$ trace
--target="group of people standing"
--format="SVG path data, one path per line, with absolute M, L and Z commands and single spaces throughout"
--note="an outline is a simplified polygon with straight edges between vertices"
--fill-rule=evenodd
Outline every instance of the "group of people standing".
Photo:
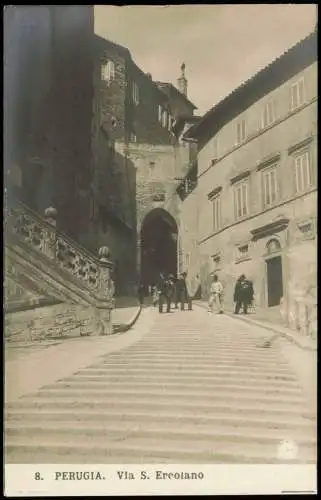
M 235 304 L 234 314 L 238 314 L 243 307 L 243 314 L 248 314 L 248 310 L 249 306 L 253 303 L 254 297 L 254 291 L 253 284 L 243 273 L 237 280 L 236 284 L 235 284 L 233 300 Z M 213 281 L 210 288 L 210 292 L 208 304 L 208 308 L 209 312 L 217 312 L 221 314 L 223 313 L 224 294 L 224 288 L 222 283 L 221 283 L 216 275 L 213 276 Z
M 185 310 L 185 304 L 188 310 L 192 310 L 192 294 L 189 292 L 186 280 L 188 273 L 182 272 L 177 279 L 171 273 L 167 276 L 160 274 L 160 279 L 158 285 L 153 285 L 151 288 L 152 302 L 155 308 L 158 304 L 159 313 L 162 313 L 164 305 L 166 306 L 165 312 L 170 313 L 172 304 L 177 310 L 180 303 L 180 310 Z M 254 295 L 253 284 L 243 273 L 237 280 L 235 285 L 233 299 L 235 305 L 234 314 L 238 314 L 242 308 L 244 314 L 248 314 L 248 308 L 253 303 Z M 217 275 L 214 275 L 210 290 L 208 304 L 208 311 L 212 313 L 216 312 L 222 314 L 224 310 L 224 287 Z M 143 304 L 144 291 L 144 287 L 140 285 L 138 292 L 140 303 Z
M 180 309 L 185 311 L 185 304 L 188 310 L 192 310 L 192 297 L 188 290 L 188 286 L 186 282 L 187 273 L 185 272 L 180 274 L 178 278 L 175 278 L 171 273 L 167 276 L 161 272 L 158 284 L 152 286 L 150 292 L 152 296 L 152 302 L 155 308 L 158 304 L 159 312 L 162 313 L 164 306 L 166 307 L 165 312 L 170 312 L 172 303 L 177 310 L 180 303 Z M 145 287 L 141 284 L 138 289 L 138 297 L 141 305 L 143 303 L 145 292 Z
M 186 280 L 187 274 L 185 272 L 180 274 L 178 278 L 176 278 L 171 274 L 167 277 L 162 274 L 160 276 L 160 281 L 158 286 L 154 287 L 153 296 L 153 303 L 155 307 L 158 303 L 159 313 L 163 313 L 163 306 L 166 305 L 166 312 L 169 313 L 171 309 L 171 305 L 174 304 L 176 310 L 180 303 L 180 309 L 185 311 L 185 303 L 187 306 L 188 310 L 192 310 L 192 298 L 188 291 Z

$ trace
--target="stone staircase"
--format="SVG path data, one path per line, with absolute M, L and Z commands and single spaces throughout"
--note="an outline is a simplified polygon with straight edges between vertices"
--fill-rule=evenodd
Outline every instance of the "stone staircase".
M 138 342 L 120 351 L 103 356 L 100 360 L 70 376 L 40 389 L 36 394 L 22 397 L 6 407 L 6 435 L 5 450 L 7 463 L 297 463 L 316 463 L 316 418 L 295 375 L 275 345 L 268 349 L 258 349 L 255 344 L 267 333 L 241 323 L 235 331 L 235 323 L 231 318 L 217 316 L 213 327 L 213 317 L 208 317 L 205 311 L 200 310 L 160 315 L 149 333 Z
M 83 335 L 112 333 L 112 315 L 114 286 L 111 277 L 112 264 L 109 259 L 109 251 L 107 247 L 100 248 L 97 257 L 91 254 L 56 228 L 55 221 L 56 211 L 51 208 L 46 210 L 44 219 L 23 204 L 18 203 L 6 212 L 5 223 L 5 339 L 9 342 L 31 341 L 64 336 L 76 331 Z

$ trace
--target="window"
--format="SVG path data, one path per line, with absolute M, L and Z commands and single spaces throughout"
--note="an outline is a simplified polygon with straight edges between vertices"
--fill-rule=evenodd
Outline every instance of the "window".
M 103 64 L 101 67 L 101 79 L 108 82 L 115 79 L 115 66 L 113 61 L 108 61 L 108 62 Z
M 165 129 L 167 126 L 167 111 L 165 110 L 163 110 L 162 119 L 162 125 Z
M 173 119 L 170 115 L 168 118 L 168 130 L 170 131 L 172 127 L 173 123 Z
M 263 203 L 264 207 L 268 207 L 272 205 L 277 201 L 278 195 L 278 189 L 277 170 L 277 166 L 262 172 L 263 186 Z
M 249 246 L 248 244 L 244 244 L 240 246 L 239 246 L 237 250 L 238 250 L 238 260 L 240 260 L 248 258 Z
M 302 77 L 300 80 L 295 83 L 291 86 L 290 95 L 290 104 L 291 110 L 294 110 L 300 106 L 304 103 L 305 99 L 304 79 Z
M 246 123 L 244 119 L 241 120 L 241 121 L 237 123 L 236 130 L 236 143 L 237 145 L 244 141 L 246 137 Z
M 213 215 L 213 229 L 214 231 L 218 230 L 221 226 L 221 199 L 220 195 L 218 195 L 212 199 Z
M 234 206 L 235 218 L 236 220 L 241 218 L 247 215 L 248 213 L 248 181 L 244 181 L 234 186 Z
M 158 119 L 160 123 L 162 120 L 162 108 L 159 104 L 158 109 Z
M 312 183 L 311 169 L 310 162 L 309 152 L 305 151 L 299 155 L 294 158 L 295 166 L 295 180 L 296 192 L 299 193 L 306 191 L 310 187 Z
M 130 136 L 130 142 L 137 142 L 137 136 L 133 133 L 131 133 Z
M 275 120 L 275 102 L 272 100 L 270 100 L 265 103 L 262 116 L 262 128 L 264 128 L 272 124 Z
M 136 105 L 139 104 L 139 90 L 138 86 L 134 81 L 132 90 L 133 92 L 133 101 Z

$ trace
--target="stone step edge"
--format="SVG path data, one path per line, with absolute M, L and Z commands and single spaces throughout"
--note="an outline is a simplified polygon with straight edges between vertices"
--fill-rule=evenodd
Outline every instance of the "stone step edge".
M 91 400 L 91 398 L 124 398 L 145 399 L 164 398 L 181 400 L 192 399 L 199 401 L 210 399 L 217 400 L 222 400 L 229 399 L 235 401 L 255 401 L 258 403 L 270 403 L 275 402 L 289 404 L 297 406 L 305 404 L 305 400 L 304 395 L 285 395 L 279 394 L 276 396 L 272 394 L 265 394 L 258 396 L 255 394 L 238 392 L 238 394 L 222 391 L 217 395 L 213 390 L 213 394 L 195 392 L 182 394 L 176 391 L 155 391 L 151 392 L 142 390 L 138 391 L 121 391 L 106 389 L 91 389 L 87 390 L 74 388 L 62 388 L 41 388 L 35 396 L 28 396 L 36 399 L 49 398 L 68 399 L 80 397 L 80 400 L 86 399 Z
M 169 401 L 155 402 L 151 403 L 147 400 L 125 402 L 115 399 L 110 399 L 105 401 L 81 400 L 62 398 L 53 400 L 49 398 L 41 398 L 37 400 L 31 398 L 20 400 L 7 405 L 8 410 L 16 409 L 21 413 L 29 409 L 34 411 L 42 409 L 57 408 L 59 405 L 60 409 L 78 412 L 85 408 L 100 408 L 102 411 L 111 407 L 124 409 L 128 408 L 132 409 L 137 407 L 141 409 L 148 408 L 164 409 L 173 408 L 173 402 Z M 198 408 L 202 408 L 202 411 L 211 412 L 225 412 L 243 414 L 249 412 L 256 415 L 258 414 L 289 415 L 301 418 L 314 418 L 314 412 L 304 410 L 304 405 L 293 405 L 289 404 L 281 408 L 277 405 L 273 406 L 267 402 L 259 407 L 255 406 L 251 406 L 252 401 L 247 401 L 240 405 L 238 401 L 233 401 L 233 405 L 222 405 L 222 402 L 218 401 L 210 404 L 202 404 L 198 403 Z M 195 404 L 188 404 L 184 400 L 184 404 L 177 404 L 178 408 L 186 413 L 195 411 Z
M 169 448 L 164 442 L 158 443 L 154 440 L 150 448 L 147 443 L 136 444 L 136 443 L 127 444 L 123 441 L 111 442 L 104 446 L 101 442 L 96 444 L 80 442 L 69 444 L 65 442 L 53 442 L 43 441 L 38 444 L 23 442 L 18 443 L 13 440 L 10 441 L 6 440 L 5 449 L 6 453 L 10 450 L 18 452 L 24 449 L 29 451 L 33 450 L 36 456 L 40 449 L 44 449 L 50 456 L 50 450 L 63 454 L 66 459 L 71 450 L 75 450 L 79 455 L 88 453 L 89 452 L 106 456 L 119 452 L 133 453 L 147 456 L 155 454 L 162 454 L 176 457 L 189 455 L 191 458 L 202 457 L 211 457 L 216 455 L 242 458 L 253 457 L 257 456 L 257 463 L 271 459 L 272 457 L 277 460 L 277 448 L 268 450 L 259 445 L 254 445 L 252 449 L 244 450 L 240 453 L 235 450 L 224 451 L 224 444 L 220 450 L 214 450 L 192 447 L 173 447 L 172 441 Z M 308 452 L 309 448 L 303 451 Z
M 241 391 L 267 394 L 271 393 L 291 395 L 300 397 L 305 394 L 301 387 L 293 388 L 276 385 L 272 387 L 266 387 L 266 383 L 262 386 L 253 384 L 249 385 L 233 384 L 193 384 L 188 386 L 182 383 L 154 383 L 148 382 L 144 383 L 140 382 L 120 381 L 108 383 L 104 380 L 100 381 L 80 381 L 77 379 L 71 378 L 71 380 L 58 380 L 57 382 L 41 387 L 40 390 L 59 389 L 81 389 L 85 390 L 94 389 L 99 389 L 105 387 L 108 389 L 120 390 L 127 389 L 125 390 L 146 389 L 151 389 L 153 390 L 159 388 L 160 386 L 170 392 L 176 390 L 186 392 L 193 388 L 194 391 L 203 390 L 204 395 L 216 391 Z
M 289 432 L 277 435 L 276 430 L 269 429 L 269 435 L 256 433 L 251 429 L 228 429 L 219 428 L 212 432 L 212 428 L 196 426 L 182 429 L 182 427 L 176 428 L 161 428 L 151 425 L 143 427 L 132 425 L 132 429 L 127 425 L 122 426 L 114 422 L 110 427 L 108 421 L 106 425 L 91 425 L 87 427 L 83 425 L 74 426 L 51 424 L 53 425 L 26 425 L 20 426 L 16 424 L 7 424 L 5 430 L 6 440 L 11 437 L 24 436 L 28 433 L 27 437 L 31 439 L 34 434 L 41 439 L 42 435 L 48 433 L 53 438 L 58 434 L 62 439 L 65 434 L 72 440 L 78 436 L 85 439 L 98 438 L 102 438 L 111 434 L 115 436 L 120 433 L 125 434 L 129 437 L 148 439 L 170 439 L 174 441 L 187 440 L 191 441 L 195 440 L 204 441 L 208 441 L 212 439 L 218 442 L 248 442 L 258 444 L 265 444 L 270 445 L 277 444 L 286 439 L 293 439 Z M 297 432 L 295 441 L 298 446 L 305 447 L 316 447 L 316 439 L 312 436 L 306 437 L 303 432 L 300 436 Z M 250 430 L 251 434 L 244 432 Z M 268 432 L 266 428 L 264 432 Z
M 108 415 L 112 417 L 119 416 L 119 419 L 125 418 L 125 420 L 142 419 L 162 421 L 167 419 L 171 421 L 195 421 L 199 422 L 210 421 L 214 424 L 221 420 L 235 422 L 243 422 L 238 415 L 234 415 L 230 413 L 226 414 L 224 408 L 221 413 L 206 415 L 182 415 L 180 412 L 155 414 L 152 407 L 141 411 L 137 410 L 129 413 L 125 413 L 117 408 L 109 408 Z M 23 407 L 23 412 L 20 405 L 11 407 L 7 406 L 5 409 L 5 420 L 8 421 L 10 415 L 23 418 L 25 416 L 57 416 L 63 418 L 67 417 L 76 420 L 82 420 L 82 418 L 98 417 L 105 418 L 105 414 L 99 410 L 89 409 L 79 412 L 75 415 L 72 408 L 45 408 Z M 315 412 L 308 411 L 303 413 L 303 416 L 294 415 L 296 424 L 305 427 L 314 428 L 317 424 Z M 283 425 L 292 424 L 292 421 L 282 415 L 283 419 L 281 421 L 279 411 L 275 416 L 272 410 L 269 414 L 268 425 Z M 250 413 L 246 418 L 245 422 L 254 422 L 254 424 L 266 423 L 266 412 L 254 416 Z

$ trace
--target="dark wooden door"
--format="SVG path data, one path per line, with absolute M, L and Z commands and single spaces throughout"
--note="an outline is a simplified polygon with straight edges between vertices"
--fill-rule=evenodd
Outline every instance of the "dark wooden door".
M 268 307 L 278 306 L 283 295 L 283 289 L 282 266 L 282 256 L 276 256 L 266 261 L 267 269 L 267 278 L 268 300 Z

